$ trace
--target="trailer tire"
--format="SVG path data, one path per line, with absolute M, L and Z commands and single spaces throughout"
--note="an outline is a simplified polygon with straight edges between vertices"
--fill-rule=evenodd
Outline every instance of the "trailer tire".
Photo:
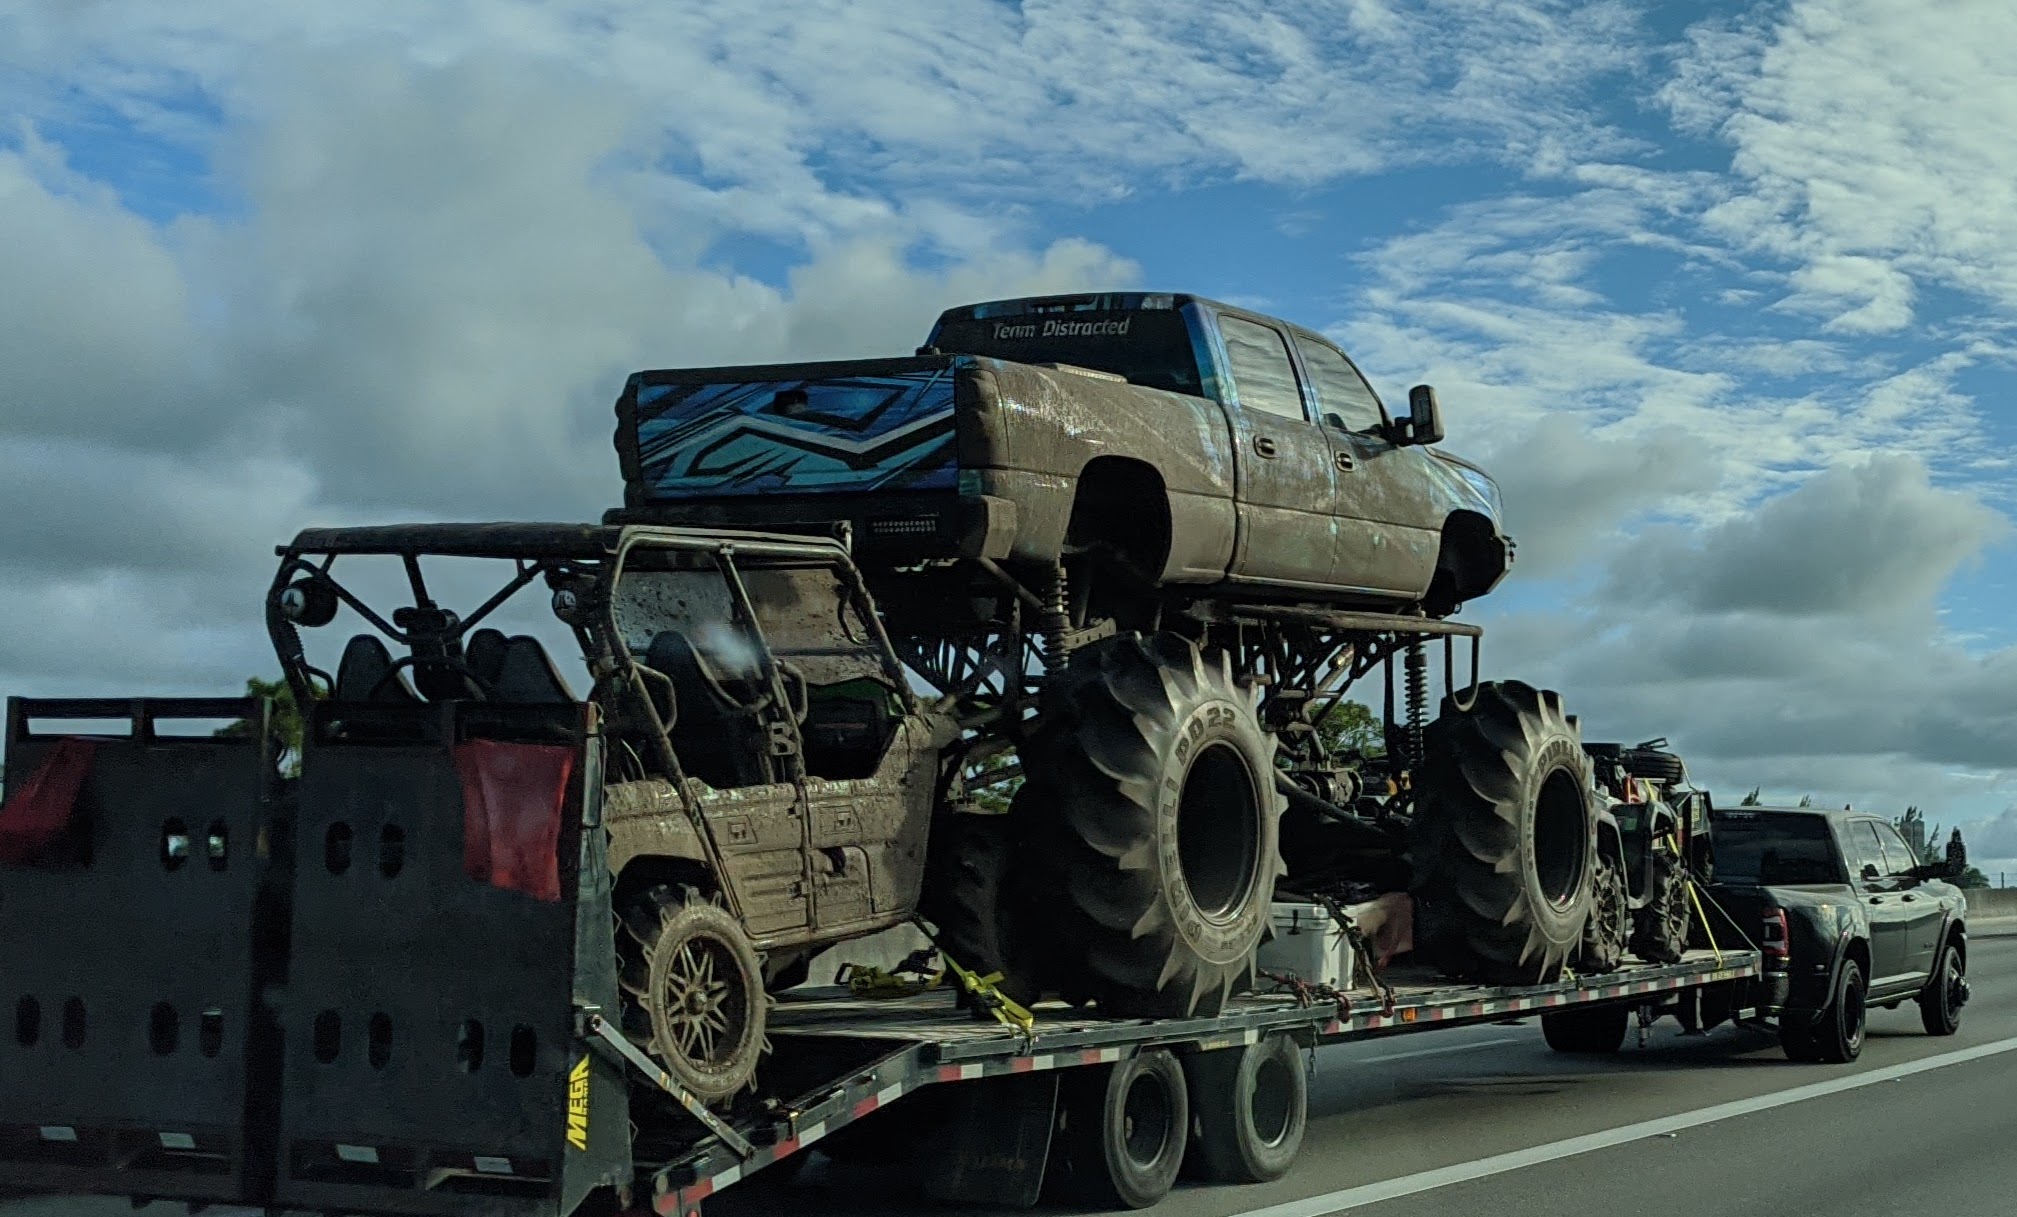
M 1184 1061 L 1190 1091 L 1191 1139 L 1186 1158 L 1186 1174 L 1202 1180 L 1227 1183 L 1256 1183 L 1277 1180 L 1288 1172 L 1304 1138 L 1307 1122 L 1308 1081 L 1294 1040 L 1278 1033 L 1244 1046 L 1197 1053 Z
M 1003 978 L 996 987 L 1013 1001 L 1026 1006 L 1040 997 L 1042 932 L 1036 922 L 1037 908 L 1016 852 L 1013 829 L 1022 818 L 1011 815 L 941 814 L 932 824 L 919 912 L 937 928 L 936 945 L 967 970 L 983 975 L 999 972 Z M 962 989 L 961 1003 L 976 1004 Z
M 1629 1025 L 1630 1011 L 1623 1005 L 1614 1004 L 1543 1013 L 1541 1021 L 1546 1042 L 1555 1052 L 1584 1055 L 1599 1055 L 1616 1053 L 1622 1045 Z
M 1509 680 L 1480 684 L 1469 710 L 1448 697 L 1425 733 L 1425 755 L 1410 843 L 1417 908 L 1417 942 L 1425 957 L 1454 978 L 1492 984 L 1530 984 L 1554 981 L 1581 941 L 1593 894 L 1598 822 L 1590 758 L 1583 752 L 1578 725 L 1563 712 L 1559 694 Z
M 1148 1208 L 1169 1193 L 1183 1165 L 1189 1130 L 1189 1100 L 1183 1067 L 1168 1049 L 1149 1049 L 1109 1067 L 1080 1068 L 1067 1072 L 1060 1097 L 1062 1119 L 1050 1166 L 1055 1197 L 1101 1208 Z
M 643 1031 L 651 1052 L 681 1086 L 708 1105 L 725 1102 L 750 1085 L 765 1047 L 769 998 L 765 991 L 761 962 L 747 934 L 727 909 L 692 886 L 660 884 L 639 893 L 621 919 L 626 938 L 621 980 L 629 1004 L 643 1017 Z
M 1216 1016 L 1229 995 L 1251 983 L 1255 951 L 1265 932 L 1276 878 L 1284 872 L 1277 831 L 1286 800 L 1273 786 L 1275 744 L 1258 723 L 1254 695 L 1235 684 L 1229 655 L 1207 660 L 1194 643 L 1167 632 L 1146 638 L 1133 634 L 1084 647 L 1048 683 L 1042 725 L 1023 753 L 1026 779 L 1016 801 L 1029 828 L 1044 835 L 1041 886 L 1056 919 L 1048 969 L 1068 999 L 1096 1001 L 1104 1012 L 1143 1017 Z
M 1632 923 L 1632 918 L 1623 870 L 1614 857 L 1604 854 L 1599 857 L 1594 876 L 1591 906 L 1575 968 L 1579 973 L 1596 974 L 1614 972 L 1623 964 Z
M 1647 904 L 1632 915 L 1631 952 L 1640 959 L 1650 963 L 1669 964 L 1681 961 L 1687 949 L 1691 922 L 1686 872 L 1676 856 L 1656 850 L 1652 859 L 1651 895 Z

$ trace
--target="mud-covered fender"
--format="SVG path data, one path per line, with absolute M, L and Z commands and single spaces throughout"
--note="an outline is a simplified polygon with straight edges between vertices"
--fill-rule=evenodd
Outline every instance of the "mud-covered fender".
M 1597 812 L 1597 845 L 1599 858 L 1608 857 L 1616 863 L 1622 874 L 1625 868 L 1622 831 L 1615 815 L 1606 807 Z

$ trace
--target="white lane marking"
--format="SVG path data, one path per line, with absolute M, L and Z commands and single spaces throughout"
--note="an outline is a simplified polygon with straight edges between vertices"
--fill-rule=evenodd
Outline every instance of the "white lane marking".
M 1739 1116 L 1907 1077 L 1915 1074 L 2017 1050 L 2017 1036 L 1914 1061 L 1801 1086 L 1450 1166 L 1239 1213 L 1233 1217 L 1327 1217 L 1350 1209 L 1541 1164 Z
M 1528 1037 L 1515 1037 L 1509 1036 L 1457 1045 L 1450 1045 L 1369 1056 L 1356 1059 L 1352 1064 L 1367 1064 L 1412 1059 L 1480 1049 L 1525 1041 Z

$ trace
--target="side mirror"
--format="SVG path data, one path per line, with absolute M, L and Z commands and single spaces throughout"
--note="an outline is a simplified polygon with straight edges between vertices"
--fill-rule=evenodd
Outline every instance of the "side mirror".
M 1433 386 L 1415 385 L 1409 392 L 1410 412 L 1405 433 L 1405 443 L 1412 445 L 1432 445 L 1442 441 L 1445 433 L 1439 404 Z

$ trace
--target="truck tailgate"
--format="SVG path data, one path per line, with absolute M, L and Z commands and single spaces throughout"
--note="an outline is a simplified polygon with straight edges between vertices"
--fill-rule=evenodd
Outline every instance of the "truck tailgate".
M 638 372 L 630 378 L 618 403 L 617 445 L 631 507 L 695 499 L 785 494 L 957 489 L 954 423 L 955 382 L 966 361 L 952 355 L 893 359 Z

